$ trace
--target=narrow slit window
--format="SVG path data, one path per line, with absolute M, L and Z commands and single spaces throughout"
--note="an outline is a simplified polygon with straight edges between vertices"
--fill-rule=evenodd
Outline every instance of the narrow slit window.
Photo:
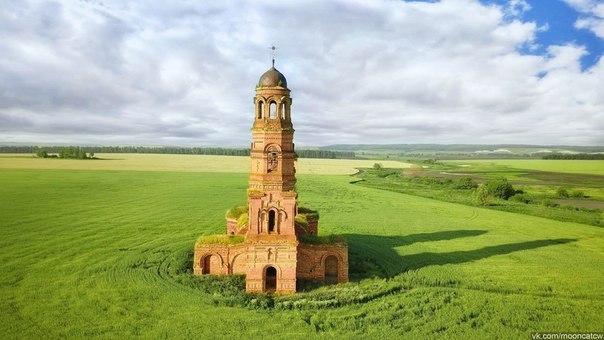
M 276 215 L 274 210 L 270 210 L 272 211 L 269 211 L 268 230 L 269 233 L 273 233 L 275 229 L 275 221 Z
M 267 167 L 267 171 L 268 173 L 275 172 L 278 170 L 278 153 L 275 151 L 269 151 L 267 159 L 268 162 Z
M 263 113 L 264 109 L 264 103 L 261 101 L 259 101 L 258 104 L 258 119 L 262 119 L 264 115 Z

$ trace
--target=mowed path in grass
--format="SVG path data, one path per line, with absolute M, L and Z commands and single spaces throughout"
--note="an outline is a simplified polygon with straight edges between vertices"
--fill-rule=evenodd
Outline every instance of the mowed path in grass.
M 601 331 L 604 302 L 604 229 L 454 204 L 349 184 L 346 176 L 299 175 L 298 184 L 301 204 L 321 211 L 321 233 L 345 234 L 349 241 L 351 257 L 362 258 L 381 269 L 389 282 L 405 284 L 409 288 L 363 303 L 330 308 L 291 310 L 254 310 L 242 307 L 218 307 L 211 296 L 178 284 L 169 276 L 175 265 L 190 255 L 195 238 L 201 234 L 224 233 L 224 210 L 245 201 L 247 173 L 218 173 L 0 169 L 0 315 L 0 329 L 6 338 L 63 337 L 149 337 L 192 338 L 225 336 L 306 338 L 310 336 L 395 338 L 400 336 L 466 338 L 486 337 L 523 338 L 536 331 L 569 332 Z M 360 285 L 385 285 L 383 278 L 366 277 Z
M 25 169 L 55 169 L 88 170 L 122 170 L 145 171 L 204 172 L 249 173 L 250 169 L 250 157 L 202 155 L 141 154 L 95 154 L 98 160 L 41 159 L 28 154 L 0 154 L 0 168 Z M 300 158 L 296 163 L 297 174 L 321 174 L 342 175 L 353 174 L 357 172 L 356 168 L 373 166 L 376 161 L 368 160 L 326 159 L 316 159 Z M 412 164 L 395 161 L 382 161 L 383 166 L 393 168 L 408 168 Z
M 604 175 L 604 160 L 465 160 L 461 161 L 443 161 L 446 163 L 450 163 L 462 165 L 470 165 L 465 169 L 472 170 L 472 165 L 480 166 L 490 164 L 508 166 L 512 168 L 552 172 L 579 174 L 583 174 Z

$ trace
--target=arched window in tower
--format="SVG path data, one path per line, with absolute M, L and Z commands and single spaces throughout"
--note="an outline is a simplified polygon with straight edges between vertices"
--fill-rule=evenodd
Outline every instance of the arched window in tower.
M 258 119 L 262 119 L 264 115 L 264 102 L 262 101 L 258 101 L 258 106 L 257 110 L 258 114 Z
M 268 219 L 268 231 L 269 233 L 273 233 L 275 230 L 275 228 L 276 214 L 274 210 L 270 210 L 269 212 Z
M 286 104 L 284 103 L 282 103 L 281 108 L 281 118 L 282 120 L 286 120 Z
M 278 158 L 279 154 L 278 149 L 273 146 L 272 146 L 267 149 L 267 172 L 270 173 L 277 172 L 278 170 L 278 162 L 279 162 Z
M 270 109 L 269 118 L 272 119 L 276 119 L 277 117 L 277 106 L 275 102 L 271 102 L 270 105 Z

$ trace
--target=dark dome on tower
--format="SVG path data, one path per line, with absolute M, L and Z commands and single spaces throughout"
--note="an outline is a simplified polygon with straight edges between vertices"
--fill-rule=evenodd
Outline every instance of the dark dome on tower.
M 279 86 L 287 89 L 287 81 L 284 75 L 273 67 L 267 71 L 261 76 L 259 80 L 258 85 L 262 87 L 274 87 Z

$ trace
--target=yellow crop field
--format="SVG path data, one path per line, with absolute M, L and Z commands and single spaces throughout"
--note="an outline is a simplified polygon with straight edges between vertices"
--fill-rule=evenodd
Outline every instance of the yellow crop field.
M 21 169 L 58 169 L 81 170 L 119 170 L 142 171 L 201 172 L 248 173 L 250 169 L 249 157 L 202 155 L 143 154 L 96 154 L 97 160 L 55 159 L 50 158 L 42 159 L 30 155 L 16 154 L 5 154 L 0 157 L 0 168 Z M 317 159 L 300 158 L 297 162 L 297 174 L 347 175 L 356 173 L 356 168 L 363 167 L 371 167 L 376 162 L 371 160 Z M 407 168 L 412 164 L 394 161 L 380 161 L 383 166 L 389 168 Z

